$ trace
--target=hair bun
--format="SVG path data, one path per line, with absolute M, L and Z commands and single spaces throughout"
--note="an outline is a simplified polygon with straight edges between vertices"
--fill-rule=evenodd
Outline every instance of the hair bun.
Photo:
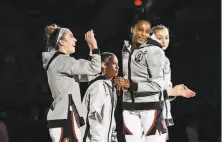
M 59 27 L 55 24 L 51 24 L 53 25 L 46 26 L 45 29 L 45 33 L 47 38 L 51 37 L 49 36 Z

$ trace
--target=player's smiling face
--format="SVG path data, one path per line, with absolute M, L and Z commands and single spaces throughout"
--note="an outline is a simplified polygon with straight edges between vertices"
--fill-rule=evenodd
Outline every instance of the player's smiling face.
M 131 28 L 132 39 L 132 43 L 136 45 L 137 46 L 141 45 L 142 44 L 147 41 L 150 35 L 151 25 L 148 21 L 146 21 L 142 20 L 138 22 L 135 26 Z

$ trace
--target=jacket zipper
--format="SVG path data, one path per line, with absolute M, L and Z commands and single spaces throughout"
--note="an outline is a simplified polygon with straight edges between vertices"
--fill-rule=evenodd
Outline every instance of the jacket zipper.
M 131 57 L 135 49 L 135 47 L 130 53 L 128 50 L 129 54 L 128 65 L 128 78 L 130 82 L 132 82 L 131 77 L 131 61 L 132 57 Z M 135 102 L 134 95 L 132 91 L 130 91 L 130 93 L 133 105 Z
M 113 113 L 114 103 L 114 94 L 113 93 L 114 89 L 113 91 L 114 87 L 112 87 L 112 94 L 110 90 L 111 95 L 110 93 L 111 97 L 111 102 L 112 106 L 111 113 L 111 117 L 110 121 L 111 119 L 108 133 L 108 141 L 106 142 L 109 142 L 110 138 L 110 132 L 112 124 L 112 120 L 113 116 L 112 118 Z M 112 135 L 112 134 L 111 133 L 111 135 Z

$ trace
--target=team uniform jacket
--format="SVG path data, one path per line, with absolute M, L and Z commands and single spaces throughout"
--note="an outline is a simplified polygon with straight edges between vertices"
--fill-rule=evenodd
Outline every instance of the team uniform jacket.
M 116 127 L 115 119 L 114 116 L 114 112 L 116 107 L 117 101 L 116 91 L 111 80 L 106 80 L 103 75 L 96 78 L 96 79 L 91 82 L 85 94 L 82 104 L 82 110 L 85 115 L 84 116 L 86 123 L 86 127 L 81 130 L 84 136 L 83 137 L 83 142 L 117 142 L 117 135 L 115 131 Z
M 164 98 L 163 94 L 164 86 L 164 76 L 163 69 L 165 58 L 165 54 L 163 50 L 159 47 L 152 43 L 155 40 L 149 39 L 147 42 L 137 47 L 131 52 L 131 46 L 129 42 L 125 40 L 125 44 L 122 50 L 123 76 L 130 81 L 130 87 L 128 90 L 124 89 L 123 92 L 123 109 L 128 110 L 143 110 L 158 109 L 162 109 L 164 104 Z
M 52 104 L 47 115 L 47 119 L 49 123 L 52 120 L 63 120 L 67 119 L 67 113 L 69 108 L 68 103 L 69 100 L 68 95 L 71 94 L 75 105 L 78 112 L 80 116 L 82 116 L 81 111 L 81 98 L 79 84 L 79 76 L 82 75 L 95 75 L 101 72 L 101 55 L 100 57 L 99 52 L 98 48 L 93 50 L 93 55 L 91 61 L 80 59 L 78 60 L 74 58 L 64 54 L 60 54 L 52 61 L 47 70 L 48 83 L 52 94 L 53 100 Z M 50 60 L 56 52 L 57 51 L 52 51 L 48 52 L 43 52 L 42 55 L 43 67 L 46 68 Z

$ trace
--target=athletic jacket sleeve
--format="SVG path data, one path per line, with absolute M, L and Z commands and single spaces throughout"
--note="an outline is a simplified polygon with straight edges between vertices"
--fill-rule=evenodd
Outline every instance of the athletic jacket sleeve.
M 101 72 L 101 56 L 99 54 L 99 49 L 94 49 L 93 51 L 93 55 L 91 61 L 83 59 L 76 60 L 76 59 L 69 56 L 61 56 L 57 57 L 59 58 L 56 64 L 56 68 L 57 68 L 59 73 L 64 74 L 71 75 L 69 76 L 78 75 L 95 75 Z
M 176 96 L 172 96 L 171 94 L 172 86 L 172 82 L 168 83 L 170 84 L 168 88 L 166 90 L 167 96 L 167 100 L 172 101 L 176 98 Z M 164 89 L 164 91 L 165 91 L 165 90 Z
M 80 82 L 89 82 L 97 77 L 99 75 L 78 75 L 74 78 L 78 79 L 75 81 Z
M 99 83 L 95 86 L 93 86 L 92 90 L 90 92 L 89 101 L 89 105 L 88 120 L 90 128 L 90 142 L 102 142 L 102 138 L 103 134 L 101 123 L 103 118 L 103 114 L 102 113 L 104 104 L 105 96 L 105 92 L 103 84 Z
M 165 57 L 164 53 L 160 47 L 155 46 L 151 46 L 147 48 L 147 52 L 145 56 L 148 68 L 150 69 L 148 71 L 150 75 L 151 76 L 147 77 L 147 82 L 140 82 L 136 83 L 130 82 L 130 90 L 132 91 L 143 92 L 147 91 L 148 92 L 158 92 L 163 89 L 160 88 L 163 88 L 163 69 L 164 57 Z

